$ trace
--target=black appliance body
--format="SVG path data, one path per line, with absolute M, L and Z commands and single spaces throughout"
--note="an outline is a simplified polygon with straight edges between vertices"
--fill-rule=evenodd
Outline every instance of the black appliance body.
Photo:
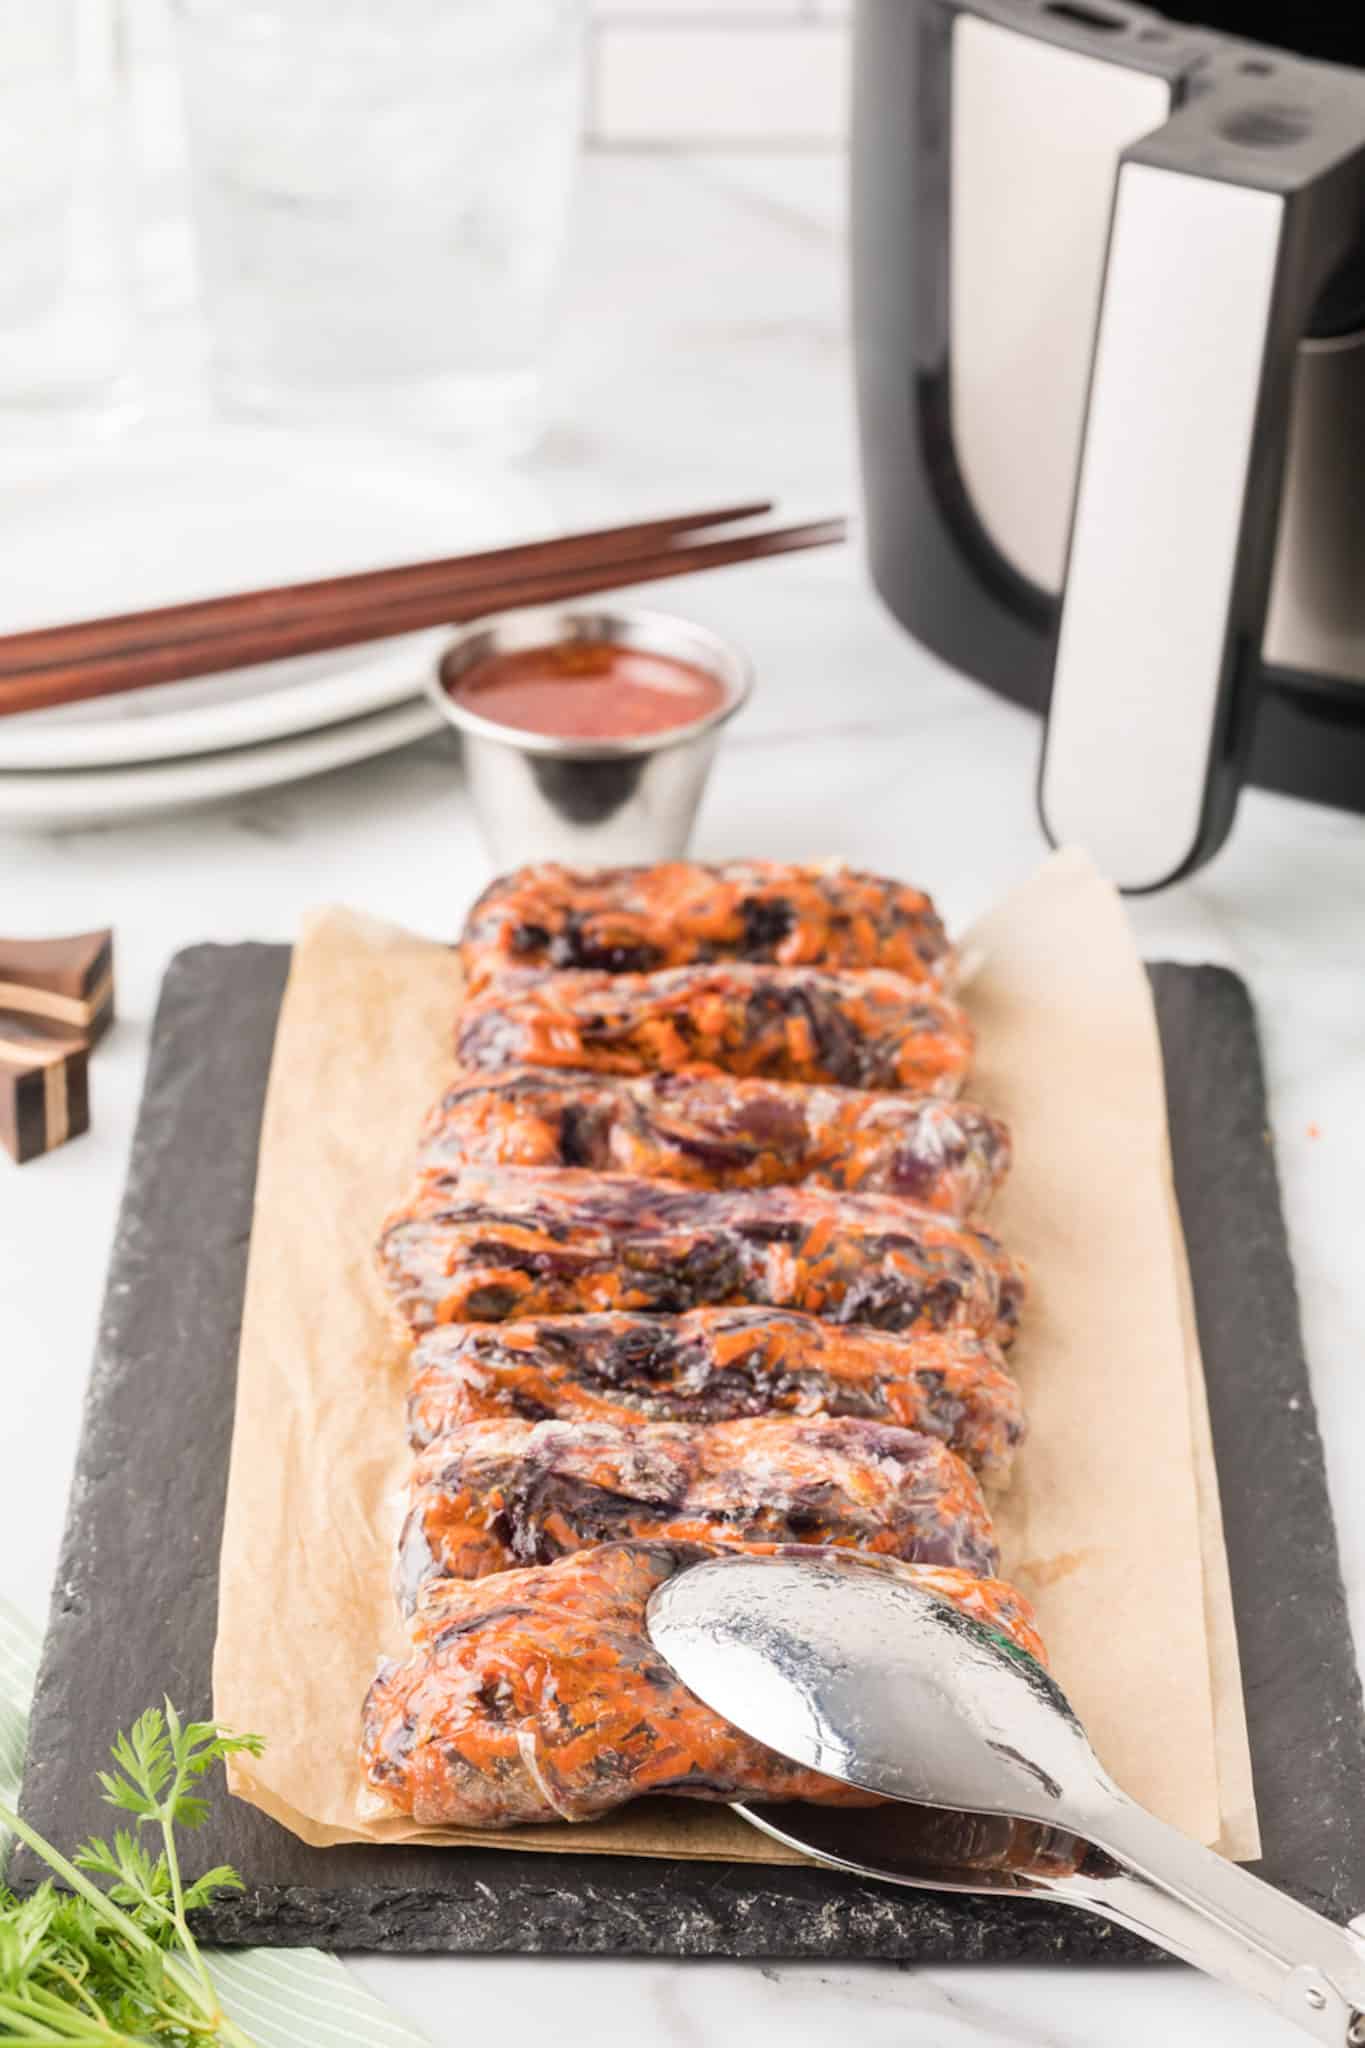
M 854 329 L 869 557 L 876 588 L 911 634 L 980 682 L 1047 713 L 1039 779 L 1040 813 L 1052 840 L 1084 843 L 1125 889 L 1156 889 L 1206 862 L 1229 831 L 1242 781 L 1365 811 L 1365 7 L 1357 0 L 1216 0 L 1155 10 L 1115 0 L 856 0 L 853 138 Z

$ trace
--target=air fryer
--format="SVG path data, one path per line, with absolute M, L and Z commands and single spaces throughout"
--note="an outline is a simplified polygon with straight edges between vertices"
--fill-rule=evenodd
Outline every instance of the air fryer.
M 1243 781 L 1365 811 L 1365 10 L 1339 4 L 1131 7 L 1118 0 L 857 0 L 853 142 L 855 341 L 869 552 L 875 586 L 909 632 L 977 680 L 1046 714 L 1038 789 L 1043 822 L 1053 840 L 1085 842 L 1126 889 L 1155 889 L 1204 863 L 1227 835 Z

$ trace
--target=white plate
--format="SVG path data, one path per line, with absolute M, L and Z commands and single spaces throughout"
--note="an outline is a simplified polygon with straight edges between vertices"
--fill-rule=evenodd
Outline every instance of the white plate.
M 64 459 L 9 468 L 0 477 L 0 528 L 6 536 L 0 579 L 0 632 L 497 545 L 548 531 L 539 493 L 522 478 L 470 473 L 456 456 L 428 459 L 418 450 L 395 455 L 375 441 L 227 425 L 132 437 Z M 67 770 L 190 756 L 310 732 L 413 698 L 441 633 L 265 664 L 45 712 L 0 719 L 0 770 Z
M 0 773 L 0 828 L 35 831 L 115 824 L 144 816 L 254 792 L 312 776 L 392 750 L 437 731 L 444 723 L 435 707 L 424 700 L 376 712 L 341 725 L 248 748 L 220 751 L 193 759 L 94 770 Z

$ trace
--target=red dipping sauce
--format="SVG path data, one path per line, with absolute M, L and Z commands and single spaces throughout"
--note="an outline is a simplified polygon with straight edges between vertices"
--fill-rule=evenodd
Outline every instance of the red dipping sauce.
M 726 705 L 728 693 L 724 684 L 706 669 L 674 657 L 600 641 L 580 641 L 490 655 L 455 678 L 448 688 L 453 700 L 467 710 L 493 722 L 522 731 L 569 740 L 613 740 L 637 738 L 695 724 Z

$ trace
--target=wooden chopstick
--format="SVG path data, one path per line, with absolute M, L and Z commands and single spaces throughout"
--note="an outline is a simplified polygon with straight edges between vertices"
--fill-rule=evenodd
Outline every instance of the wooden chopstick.
M 197 638 L 299 619 L 363 601 L 393 602 L 431 590 L 451 594 L 499 579 L 654 553 L 669 539 L 758 517 L 772 510 L 771 501 L 754 501 L 703 511 L 667 516 L 530 543 L 521 543 L 462 555 L 185 602 L 0 635 L 0 676 L 69 665 L 85 654 L 99 657 L 163 645 L 174 638 Z
M 641 552 L 486 579 L 472 585 L 461 576 L 455 586 L 437 583 L 397 597 L 376 598 L 373 587 L 359 601 L 347 597 L 348 579 L 334 579 L 339 594 L 327 610 L 259 623 L 249 618 L 232 629 L 63 662 L 0 676 L 0 715 L 72 703 L 280 658 L 372 641 L 434 626 L 465 622 L 506 607 L 544 604 L 839 542 L 847 536 L 841 518 Z

